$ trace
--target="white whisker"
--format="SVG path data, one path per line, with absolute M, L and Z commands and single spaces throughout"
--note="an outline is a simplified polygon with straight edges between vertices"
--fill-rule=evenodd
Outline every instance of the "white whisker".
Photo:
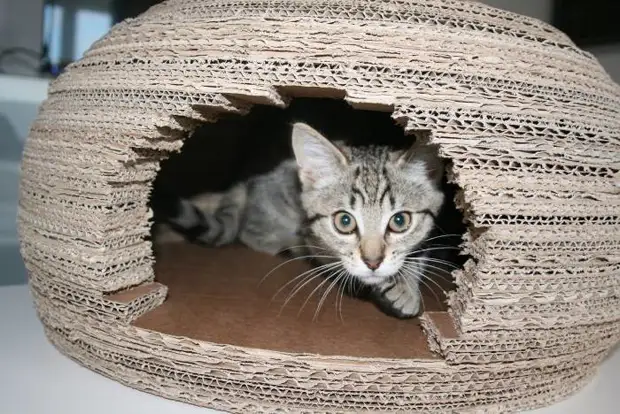
M 438 239 L 444 237 L 460 237 L 464 236 L 461 234 L 457 234 L 454 233 L 450 234 L 444 234 L 432 237 L 425 240 L 426 241 L 430 241 Z
M 260 281 L 258 286 L 259 286 L 263 283 L 266 278 L 270 276 L 274 272 L 281 267 L 291 262 L 298 260 L 300 260 L 312 258 L 322 258 L 337 259 L 339 258 L 335 256 L 321 255 L 305 255 L 303 256 L 295 257 L 285 261 L 285 262 L 281 263 L 275 267 L 264 276 Z
M 330 284 L 321 297 L 318 304 L 313 317 L 313 321 L 316 321 L 318 319 L 318 315 L 325 301 L 329 295 L 329 294 L 334 287 L 342 277 L 345 271 L 341 270 L 334 278 L 333 282 Z
M 289 295 L 281 307 L 280 313 L 284 309 L 290 300 L 300 291 L 306 286 L 314 280 L 331 271 L 334 271 L 334 268 L 330 267 L 325 269 L 314 275 L 309 279 L 305 281 L 300 283 L 302 285 L 298 285 Z M 319 284 L 311 293 L 304 303 L 304 307 L 307 302 L 309 298 L 313 295 L 316 290 L 320 288 L 325 282 L 329 280 L 329 276 L 327 276 L 324 281 Z M 303 310 L 303 305 L 302 308 Z
M 343 282 L 339 284 L 337 292 L 337 298 L 335 302 L 335 308 L 341 322 L 344 322 L 342 316 L 342 298 L 343 300 L 345 286 L 348 279 L 348 277 L 345 273 L 344 277 L 344 281 Z
M 347 293 L 347 295 L 352 294 L 353 288 L 354 277 L 355 276 L 351 275 L 347 270 L 345 276 L 346 274 L 345 280 L 343 284 L 341 295 L 340 306 L 340 319 L 344 324 L 344 320 L 342 314 L 343 302 L 345 293 L 344 289 L 347 288 L 349 293 Z
M 437 302 L 437 303 L 441 303 L 441 301 L 437 295 L 437 293 L 428 285 L 422 282 L 422 280 L 420 276 L 424 276 L 422 274 L 418 274 L 418 273 L 414 271 L 413 272 L 411 271 L 415 269 L 404 269 L 408 271 L 406 275 L 408 276 L 412 276 L 418 283 L 421 283 L 429 289 L 435 298 Z M 420 297 L 422 296 L 422 292 L 418 286 L 418 292 L 420 293 Z M 411 279 L 407 278 L 405 279 L 409 280 Z
M 436 279 L 446 280 L 446 275 L 444 274 L 438 273 L 428 269 L 425 269 L 423 273 L 424 277 L 428 279 L 432 279 L 435 283 L 437 283 Z M 442 287 L 442 292 L 443 290 L 445 294 L 445 290 Z M 448 282 L 452 283 L 452 279 Z M 434 278 L 430 277 L 429 276 L 434 276 Z
M 408 265 L 423 266 L 424 268 L 433 269 L 440 273 L 433 272 L 434 275 L 440 278 L 445 279 L 452 276 L 451 272 L 455 269 L 450 270 L 442 268 L 438 266 L 432 265 L 434 264 L 425 263 L 422 261 L 418 261 L 416 262 L 404 262 L 403 266 L 404 265 Z
M 315 273 L 327 268 L 337 267 L 340 263 L 336 262 L 334 263 L 330 263 L 326 264 L 316 267 L 310 269 L 296 276 L 283 285 L 272 297 L 272 302 L 276 298 L 279 293 L 289 285 L 299 279 L 305 276 L 310 277 Z
M 328 249 L 323 247 L 312 245 L 299 245 L 295 246 L 291 246 L 283 249 L 278 252 L 277 254 L 281 254 L 290 250 L 296 249 L 299 248 L 310 248 L 319 250 L 324 251 L 328 251 Z
M 412 263 L 429 262 L 437 264 L 441 264 L 454 269 L 458 269 L 460 267 L 456 265 L 447 261 L 439 259 L 426 257 L 417 257 L 413 256 L 415 257 L 409 257 L 405 258 L 404 262 Z
M 460 250 L 459 248 L 451 246 L 433 246 L 431 247 L 426 248 L 419 250 L 413 250 L 408 254 L 412 255 L 420 253 L 441 250 Z M 417 256 L 412 256 L 415 257 Z
M 434 291 L 431 286 L 424 282 L 425 281 L 432 283 L 437 286 L 441 293 L 447 296 L 447 292 L 434 280 L 425 275 L 423 271 L 416 269 L 408 268 L 408 267 L 404 269 L 406 269 L 411 276 L 415 277 L 418 281 L 422 283 L 435 295 L 438 302 L 441 302 Z
M 422 312 L 425 312 L 426 309 L 424 299 L 421 291 L 417 285 L 412 285 L 410 280 L 404 275 L 399 271 L 398 274 L 397 274 L 404 283 L 407 289 L 412 296 L 416 296 L 416 291 L 418 296 L 419 294 L 419 298 L 422 305 Z
M 422 284 L 424 286 L 432 293 L 434 298 L 435 298 L 437 304 L 441 305 L 443 303 L 440 299 L 436 292 L 433 289 L 424 279 L 420 278 L 419 280 L 418 278 L 418 283 Z

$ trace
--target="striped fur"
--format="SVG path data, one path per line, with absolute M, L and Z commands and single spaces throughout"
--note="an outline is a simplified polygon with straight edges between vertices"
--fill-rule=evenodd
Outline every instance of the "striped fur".
M 419 280 L 430 275 L 424 260 L 431 252 L 420 252 L 435 228 L 434 220 L 443 205 L 444 195 L 439 184 L 444 172 L 441 162 L 427 147 L 415 146 L 408 151 L 395 151 L 382 146 L 348 147 L 340 143 L 332 143 L 308 125 L 298 123 L 293 126 L 292 141 L 294 157 L 283 162 L 271 171 L 251 178 L 222 193 L 204 194 L 189 200 L 177 199 L 169 195 L 159 195 L 153 202 L 154 211 L 168 218 L 156 235 L 157 242 L 176 240 L 180 235 L 186 240 L 210 246 L 219 246 L 239 241 L 258 251 L 274 255 L 295 246 L 308 246 L 293 253 L 336 257 L 329 260 L 339 263 L 340 274 L 366 287 L 375 303 L 386 313 L 399 317 L 413 317 L 420 311 Z M 391 231 L 388 223 L 400 212 L 406 212 L 411 218 L 411 226 L 401 234 Z M 355 230 L 346 234 L 339 231 L 336 221 L 340 211 L 356 222 Z

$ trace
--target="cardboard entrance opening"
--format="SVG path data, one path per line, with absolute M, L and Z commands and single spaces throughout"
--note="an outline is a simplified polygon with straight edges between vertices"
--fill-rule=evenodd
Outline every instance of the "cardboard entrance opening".
M 318 316 L 314 319 L 315 311 L 324 291 L 319 288 L 303 306 L 309 294 L 325 279 L 321 278 L 309 283 L 284 306 L 284 301 L 296 283 L 291 283 L 274 298 L 277 291 L 289 281 L 311 267 L 306 263 L 297 260 L 283 265 L 260 283 L 262 278 L 286 259 L 273 257 L 239 246 L 212 249 L 181 243 L 172 243 L 159 248 L 155 269 L 157 281 L 168 286 L 169 294 L 163 305 L 145 314 L 133 323 L 139 327 L 174 335 L 217 343 L 287 352 L 358 357 L 434 359 L 440 358 L 430 352 L 426 338 L 417 319 L 400 320 L 384 315 L 372 304 L 344 296 L 340 306 L 335 288 L 327 297 Z M 436 286 L 432 292 L 427 288 L 422 288 L 426 311 L 445 310 L 445 295 Z M 435 280 L 447 291 L 450 287 L 449 279 L 439 279 Z

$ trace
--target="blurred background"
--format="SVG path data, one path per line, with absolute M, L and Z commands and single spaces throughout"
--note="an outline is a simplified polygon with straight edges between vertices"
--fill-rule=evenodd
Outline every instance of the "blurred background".
M 0 267 L 0 285 L 26 283 L 25 273 L 18 250 L 16 223 L 20 157 L 30 123 L 34 120 L 39 105 L 45 97 L 49 80 L 61 73 L 66 65 L 81 57 L 91 44 L 105 34 L 112 25 L 125 19 L 136 16 L 162 0 L 0 0 Z M 620 84 L 620 0 L 484 0 L 489 5 L 533 17 L 551 23 L 569 35 L 577 45 L 593 53 L 613 78 Z

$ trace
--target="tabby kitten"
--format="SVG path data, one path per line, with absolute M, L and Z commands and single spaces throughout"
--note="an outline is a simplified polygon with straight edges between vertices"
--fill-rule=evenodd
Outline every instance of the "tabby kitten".
M 305 123 L 294 123 L 292 130 L 293 158 L 285 160 L 270 172 L 252 177 L 223 193 L 201 195 L 188 200 L 161 197 L 153 200 L 153 208 L 167 216 L 167 225 L 190 241 L 211 246 L 219 246 L 239 241 L 255 250 L 274 255 L 295 246 L 306 246 L 304 250 L 297 249 L 294 254 L 315 254 L 320 262 L 339 262 L 338 269 L 343 269 L 370 292 L 370 298 L 386 313 L 403 319 L 419 314 L 421 302 L 419 280 L 433 273 L 425 258 L 429 258 L 433 250 L 422 248 L 434 228 L 434 221 L 444 202 L 441 180 L 443 176 L 443 164 L 428 146 L 415 144 L 408 151 L 396 151 L 384 146 L 349 147 L 341 143 L 333 143 Z

